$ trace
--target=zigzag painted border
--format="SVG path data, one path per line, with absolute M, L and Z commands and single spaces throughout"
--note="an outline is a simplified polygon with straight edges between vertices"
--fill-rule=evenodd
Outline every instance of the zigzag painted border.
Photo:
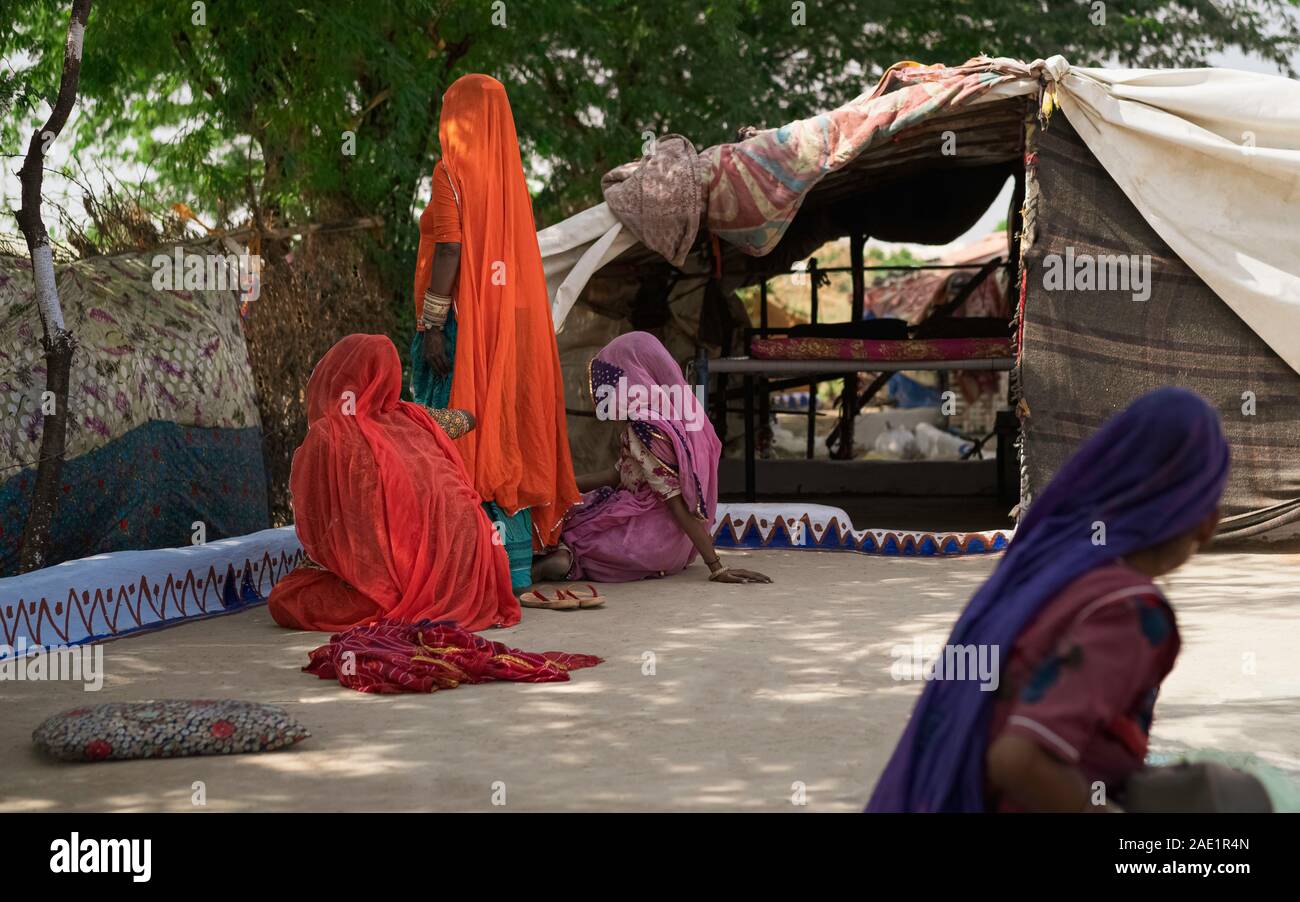
M 304 554 L 291 529 L 262 532 L 213 544 L 212 548 L 167 549 L 156 552 L 124 552 L 97 556 L 0 581 L 0 660 L 14 654 L 17 646 L 61 647 L 120 637 L 181 622 L 229 613 L 263 602 L 276 582 L 300 562 Z M 176 565 L 175 552 L 204 559 L 187 567 Z
M 27 650 L 83 644 L 232 612 L 264 602 L 274 584 L 301 561 L 304 553 L 291 526 L 191 548 L 117 552 L 67 563 L 25 575 L 0 580 L 0 660 L 13 655 L 21 643 Z M 928 557 L 995 553 L 1006 549 L 1012 530 L 963 533 L 875 529 L 855 530 L 845 511 L 822 505 L 720 504 L 714 538 L 718 548 L 766 548 L 844 551 L 885 556 Z
M 891 529 L 854 529 L 847 513 L 837 508 L 814 505 L 802 510 L 769 504 L 765 505 L 720 505 L 714 537 L 715 545 L 720 548 L 777 549 L 843 551 L 882 556 L 931 557 L 997 553 L 1006 549 L 1014 530 L 975 532 L 910 531 Z

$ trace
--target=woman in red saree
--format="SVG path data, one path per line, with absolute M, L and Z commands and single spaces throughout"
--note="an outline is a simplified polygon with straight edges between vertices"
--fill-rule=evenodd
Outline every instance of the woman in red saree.
M 384 619 L 413 623 L 422 620 L 453 621 L 465 631 L 512 625 L 520 621 L 520 606 L 512 594 L 506 554 L 480 504 L 457 450 L 433 414 L 445 413 L 400 400 L 401 368 L 396 347 L 384 336 L 354 334 L 339 341 L 318 363 L 307 385 L 308 433 L 293 459 L 290 483 L 297 533 L 310 560 L 277 583 L 269 597 L 269 608 L 276 622 L 289 628 L 335 631 Z

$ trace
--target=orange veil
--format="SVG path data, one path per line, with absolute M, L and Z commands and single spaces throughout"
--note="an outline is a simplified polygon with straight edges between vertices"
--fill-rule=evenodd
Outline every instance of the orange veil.
M 454 444 L 421 406 L 400 400 L 401 368 L 397 350 L 386 336 L 353 334 L 339 341 L 318 363 L 307 385 L 308 433 L 294 456 L 290 481 L 297 533 L 309 557 L 326 569 L 298 568 L 275 585 L 268 603 L 273 616 L 282 626 L 334 631 L 385 617 L 411 623 L 422 619 L 453 620 L 465 631 L 512 625 L 520 620 L 520 608 L 512 592 L 505 549 L 494 541 L 495 532 L 479 502 Z
M 481 500 L 496 502 L 509 516 L 526 507 L 532 508 L 535 542 L 554 544 L 564 512 L 579 499 L 570 456 L 558 353 L 531 203 L 525 180 L 513 117 L 504 87 L 488 75 L 472 74 L 454 81 L 443 97 L 439 132 L 443 166 L 453 183 L 461 208 L 462 241 L 461 264 L 455 299 L 458 331 L 450 406 L 472 411 L 479 427 L 457 443 Z

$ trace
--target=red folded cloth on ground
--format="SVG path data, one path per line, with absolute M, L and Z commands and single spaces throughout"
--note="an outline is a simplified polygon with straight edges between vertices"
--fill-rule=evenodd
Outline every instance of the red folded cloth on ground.
M 344 687 L 370 693 L 427 692 L 453 688 L 463 683 L 479 683 L 497 680 L 528 682 L 568 681 L 569 671 L 594 666 L 602 662 L 600 657 L 558 652 L 530 653 L 507 647 L 502 643 L 489 641 L 448 622 L 422 621 L 414 624 L 382 619 L 371 624 L 357 626 L 332 636 L 329 643 L 312 651 L 303 670 L 325 679 L 337 679 Z

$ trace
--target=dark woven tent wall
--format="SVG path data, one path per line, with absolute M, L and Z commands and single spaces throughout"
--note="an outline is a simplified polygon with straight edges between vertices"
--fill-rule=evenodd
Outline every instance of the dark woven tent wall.
M 1025 297 L 1021 390 L 1030 413 L 1023 423 L 1024 483 L 1021 499 L 1031 500 L 1086 437 L 1139 394 L 1163 385 L 1178 385 L 1197 391 L 1219 409 L 1232 450 L 1232 470 L 1224 502 L 1224 516 L 1240 515 L 1300 498 L 1300 376 L 1288 366 L 1192 272 L 1154 232 L 1059 112 L 1038 138 L 1036 225 L 1032 246 L 1026 248 L 1027 287 Z M 1134 301 L 1129 292 L 1049 291 L 1044 286 L 1044 257 L 1064 253 L 1068 245 L 1077 254 L 1150 254 L 1152 294 L 1145 302 Z M 1256 414 L 1243 414 L 1244 392 L 1255 393 Z

